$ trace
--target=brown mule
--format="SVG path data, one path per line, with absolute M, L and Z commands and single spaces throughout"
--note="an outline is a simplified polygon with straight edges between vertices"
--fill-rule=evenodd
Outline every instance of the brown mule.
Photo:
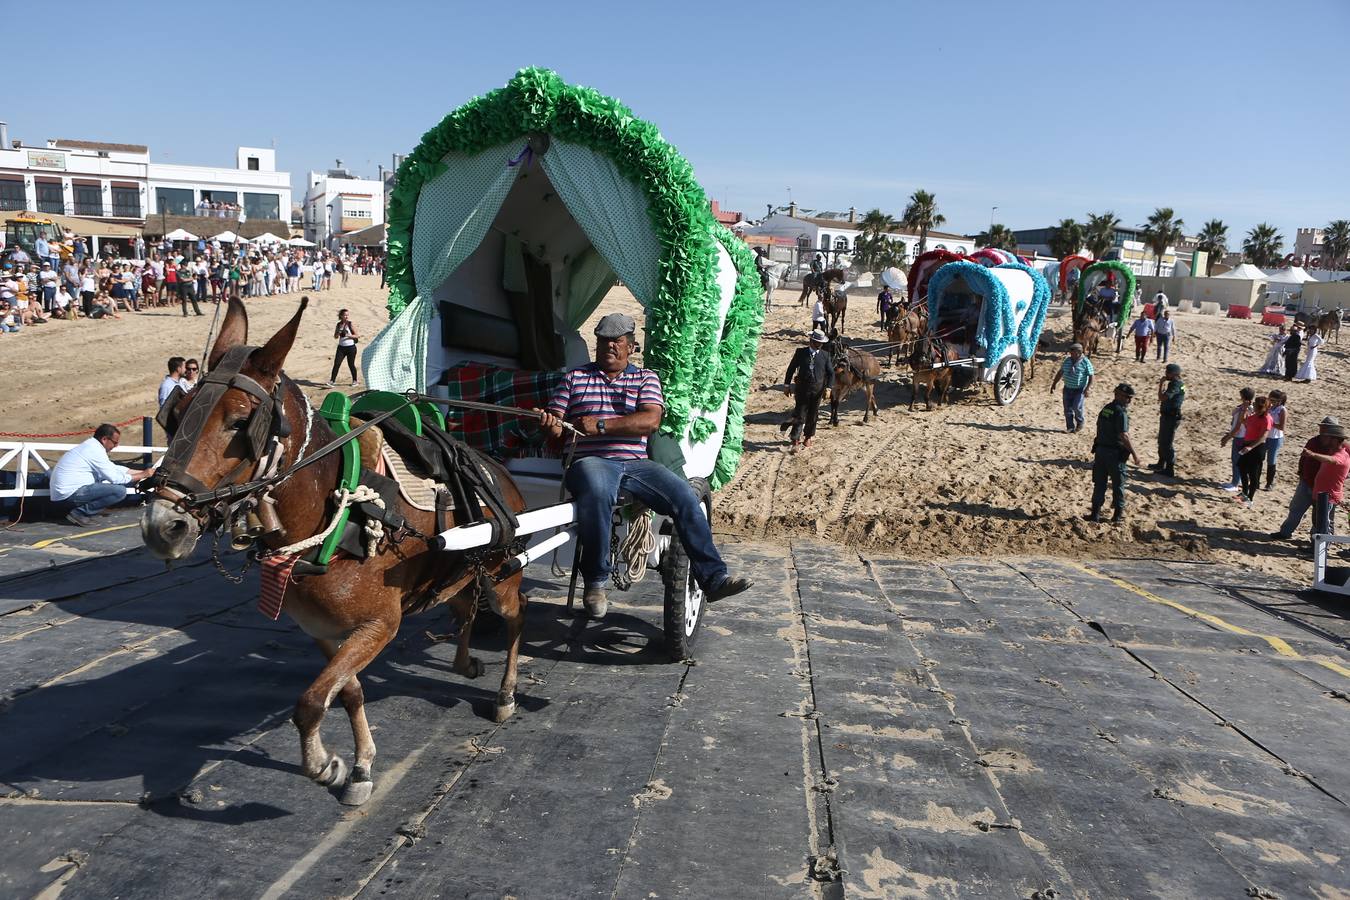
M 838 408 L 854 387 L 860 387 L 865 393 L 864 424 L 874 415 L 880 417 L 875 398 L 875 382 L 880 378 L 881 368 L 878 360 L 873 354 L 836 344 L 832 351 L 834 378 L 831 387 L 831 427 L 839 424 Z
M 396 545 L 383 540 L 365 560 L 335 556 L 325 574 L 304 577 L 285 587 L 283 608 L 317 644 L 329 661 L 298 702 L 292 719 L 300 733 L 303 773 L 323 786 L 344 786 L 341 802 L 356 806 L 369 799 L 374 786 L 372 768 L 376 750 L 365 714 L 359 674 L 396 635 L 404 614 L 449 602 L 462 623 L 454 669 L 471 679 L 483 673 L 482 663 L 468 653 L 476 608 L 475 573 L 458 554 L 430 550 L 415 536 Z M 207 417 L 181 476 L 211 489 L 244 482 L 257 463 L 247 437 L 249 418 L 262 401 L 247 390 L 232 386 L 225 391 Z M 336 438 L 323 419 L 312 412 L 300 388 L 281 371 L 295 338 L 307 299 L 302 297 L 300 310 L 263 346 L 252 351 L 238 371 L 270 395 L 278 389 L 290 435 L 281 438 L 287 466 L 297 461 L 303 447 L 311 452 Z M 328 524 L 341 471 L 341 455 L 333 452 L 271 490 L 283 532 L 259 539 L 264 548 L 272 551 L 323 531 Z M 153 554 L 168 561 L 185 557 L 211 522 L 201 511 L 185 511 L 173 489 L 157 485 L 141 520 L 142 539 Z M 521 572 L 504 578 L 488 596 L 490 607 L 506 621 L 508 646 L 504 675 L 496 698 L 495 719 L 502 722 L 514 712 L 518 661 L 526 601 L 520 592 Z M 354 739 L 354 765 L 349 780 L 340 755 L 326 751 L 320 736 L 320 722 L 335 697 L 348 713 Z M 208 361 L 213 370 L 232 348 L 246 345 L 249 327 L 243 303 L 233 298 Z M 436 533 L 435 514 L 411 508 L 399 498 L 398 512 L 421 534 Z M 497 466 L 492 471 L 510 508 L 524 510 L 523 498 L 505 470 Z M 507 559 L 503 551 L 482 561 L 487 573 L 495 572 Z M 181 417 L 194 398 L 195 390 L 176 403 Z

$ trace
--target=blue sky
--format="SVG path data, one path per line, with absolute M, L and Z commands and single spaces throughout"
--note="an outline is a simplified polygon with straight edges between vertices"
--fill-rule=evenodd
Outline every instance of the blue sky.
M 1232 238 L 1263 219 L 1279 226 L 1291 246 L 1295 228 L 1350 217 L 1350 0 L 1311 0 L 1281 5 L 1259 0 L 992 3 L 854 2 L 837 4 L 696 2 L 355 3 L 241 3 L 171 4 L 149 13 L 83 2 L 63 3 L 61 19 L 90 25 L 112 13 L 135 37 L 113 38 L 105 27 L 35 28 L 24 37 L 25 55 L 59 67 L 59 89 L 9 92 L 2 109 L 12 135 L 33 144 L 56 136 L 148 144 L 157 162 L 231 165 L 235 145 L 271 145 L 296 185 L 340 156 L 348 167 L 369 176 L 465 99 L 501 85 L 521 66 L 543 65 L 625 101 L 686 155 L 710 195 L 753 216 L 791 196 L 803 207 L 836 210 L 877 206 L 897 216 L 916 187 L 934 191 L 951 230 L 977 232 L 994 219 L 1015 228 L 1035 227 L 1109 208 L 1136 225 L 1156 206 L 1173 206 L 1192 232 L 1210 216 L 1227 221 Z

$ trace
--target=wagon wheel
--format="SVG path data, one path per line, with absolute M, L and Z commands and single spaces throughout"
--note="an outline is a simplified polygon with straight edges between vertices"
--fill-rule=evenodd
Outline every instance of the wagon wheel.
M 1010 356 L 1001 361 L 997 367 L 994 380 L 994 393 L 997 404 L 1005 406 L 1011 404 L 1018 396 L 1022 387 L 1023 375 L 1023 369 L 1020 357 Z
M 692 578 L 689 559 L 678 537 L 673 534 L 661 562 L 661 572 L 665 590 L 663 626 L 667 650 L 673 662 L 691 659 L 706 607 L 703 591 Z M 694 477 L 689 483 L 699 498 L 705 514 L 711 519 L 711 492 L 706 480 Z

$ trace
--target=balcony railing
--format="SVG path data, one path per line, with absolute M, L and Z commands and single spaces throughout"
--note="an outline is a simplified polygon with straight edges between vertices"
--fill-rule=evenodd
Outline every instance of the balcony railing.
M 141 209 L 139 203 L 123 203 L 113 202 L 112 213 L 113 217 L 124 218 L 142 218 Z
M 78 216 L 87 216 L 100 217 L 104 215 L 104 208 L 102 202 L 81 202 L 77 201 L 74 205 L 74 214 Z

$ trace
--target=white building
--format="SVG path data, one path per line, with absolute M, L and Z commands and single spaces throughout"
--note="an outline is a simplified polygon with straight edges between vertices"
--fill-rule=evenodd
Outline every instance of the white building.
M 248 218 L 280 220 L 282 211 L 290 209 L 291 191 L 288 173 L 276 171 L 274 149 L 239 147 L 235 167 L 206 167 L 152 163 L 148 146 L 51 138 L 41 148 L 9 141 L 6 126 L 0 122 L 0 210 L 23 210 L 139 226 L 154 215 L 192 215 L 201 200 L 230 202 L 242 207 Z
M 795 239 L 801 251 L 814 250 L 845 252 L 855 250 L 862 233 L 856 210 L 851 209 L 847 215 L 840 218 L 798 215 L 794 204 L 785 212 L 775 212 L 757 224 L 743 229 L 743 234 Z M 938 231 L 929 231 L 927 249 L 945 249 L 960 253 L 974 252 L 974 240 L 961 235 Z M 918 253 L 920 236 L 903 229 L 896 229 L 889 234 L 890 239 L 903 244 L 908 258 L 912 260 Z
M 241 208 L 246 220 L 288 221 L 292 193 L 289 173 L 276 171 L 275 150 L 268 148 L 238 147 L 236 153 L 236 166 L 218 168 L 150 163 L 146 169 L 151 195 L 150 215 L 193 215 L 200 202 L 227 203 Z
M 310 172 L 303 208 L 305 238 L 324 246 L 334 246 L 342 235 L 384 223 L 385 201 L 385 184 L 383 178 L 375 180 L 358 178 L 342 167 L 339 159 L 337 167 L 324 173 Z

